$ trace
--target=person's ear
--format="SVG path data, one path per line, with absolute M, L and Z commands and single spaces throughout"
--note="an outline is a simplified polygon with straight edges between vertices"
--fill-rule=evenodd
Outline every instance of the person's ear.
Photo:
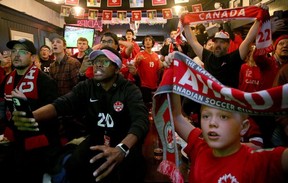
M 249 129 L 250 125 L 249 120 L 248 119 L 244 119 L 246 120 L 242 121 L 240 135 L 243 136 L 246 134 Z
M 31 57 L 31 61 L 34 63 L 35 62 L 37 58 L 36 54 L 32 54 Z
M 118 67 L 118 65 L 115 70 L 115 74 L 119 74 L 120 70 Z

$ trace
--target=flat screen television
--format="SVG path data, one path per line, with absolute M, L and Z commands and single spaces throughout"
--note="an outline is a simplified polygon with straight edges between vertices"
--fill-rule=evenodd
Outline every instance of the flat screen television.
M 77 46 L 77 40 L 79 37 L 83 37 L 87 39 L 88 41 L 89 46 L 92 47 L 93 45 L 94 39 L 95 29 L 91 28 L 81 27 L 69 25 L 64 25 L 64 37 L 66 41 L 67 47 L 68 48 L 76 48 Z

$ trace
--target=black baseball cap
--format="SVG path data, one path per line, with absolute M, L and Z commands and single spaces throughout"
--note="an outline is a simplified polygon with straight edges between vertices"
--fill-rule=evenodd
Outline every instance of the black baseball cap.
M 8 47 L 6 48 L 13 49 L 14 45 L 16 44 L 20 44 L 24 46 L 27 50 L 28 51 L 32 53 L 32 54 L 36 54 L 36 52 L 37 52 L 33 42 L 31 42 L 31 41 L 24 38 L 17 40 L 12 40 L 8 42 L 7 42 L 6 46 Z

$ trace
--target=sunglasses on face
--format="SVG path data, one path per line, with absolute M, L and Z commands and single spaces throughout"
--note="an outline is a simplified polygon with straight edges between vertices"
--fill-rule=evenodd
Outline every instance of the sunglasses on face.
M 13 49 L 11 51 L 11 55 L 15 55 L 19 54 L 20 56 L 24 56 L 28 54 L 29 52 L 30 51 L 19 49 L 21 50 Z
M 103 40 L 102 39 L 101 44 L 113 44 L 115 42 L 113 40 L 109 40 L 105 41 L 107 40 Z
M 106 68 L 110 66 L 111 62 L 110 60 L 95 60 L 93 61 L 92 62 L 93 66 L 101 67 L 105 67 Z

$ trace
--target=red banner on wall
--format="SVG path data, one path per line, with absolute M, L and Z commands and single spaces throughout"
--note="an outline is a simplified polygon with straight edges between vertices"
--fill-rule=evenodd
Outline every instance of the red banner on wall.
M 118 7 L 122 6 L 122 0 L 108 0 L 107 3 L 107 7 Z
M 203 11 L 202 6 L 202 4 L 195 4 L 193 5 L 192 6 L 192 12 L 198 12 Z
M 71 5 L 75 6 L 79 5 L 79 0 L 65 0 L 65 5 Z
M 103 10 L 102 15 L 102 20 L 112 20 L 112 18 L 113 12 L 110 10 Z
M 131 11 L 131 20 L 134 21 L 141 21 L 142 15 L 142 11 L 138 10 L 140 11 Z
M 172 19 L 173 17 L 172 13 L 172 9 L 170 8 L 166 8 L 168 9 L 162 9 L 162 14 L 164 19 Z
M 166 0 L 152 0 L 152 6 L 156 6 L 165 5 L 167 4 Z

